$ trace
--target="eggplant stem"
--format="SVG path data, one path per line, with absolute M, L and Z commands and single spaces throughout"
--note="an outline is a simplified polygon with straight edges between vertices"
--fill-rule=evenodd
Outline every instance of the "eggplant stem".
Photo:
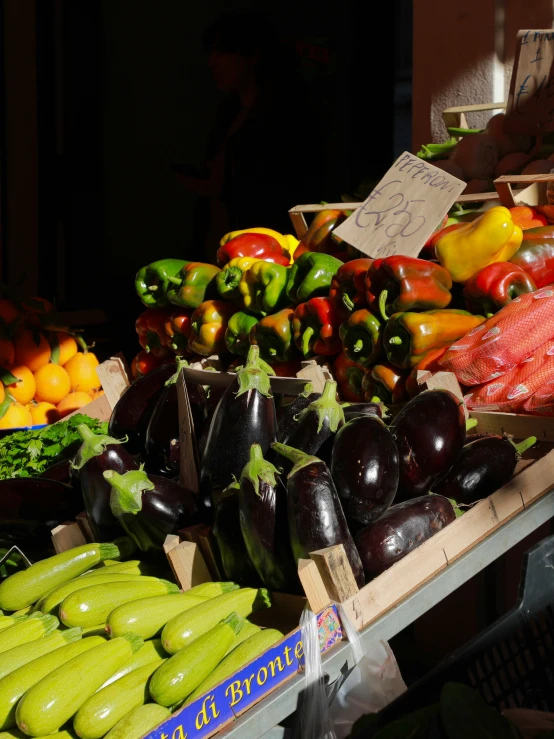
M 343 303 L 345 306 L 349 311 L 353 311 L 355 306 L 349 295 L 345 292 L 343 292 L 342 295 L 342 299 Z
M 471 418 L 466 421 L 466 432 L 477 426 L 477 422 L 478 423 L 476 419 Z
M 379 309 L 384 321 L 388 321 L 388 316 L 386 310 L 386 303 L 388 295 L 388 290 L 383 290 L 379 297 Z
M 521 455 L 529 449 L 537 442 L 537 438 L 535 436 L 531 436 L 516 445 L 510 438 L 509 440 L 515 448 L 517 454 Z
M 321 461 L 318 457 L 311 456 L 295 448 L 283 444 L 279 442 L 274 442 L 271 446 L 277 453 L 293 462 L 294 465 L 287 477 L 290 478 L 297 472 L 304 467 L 316 463 L 321 463 Z
M 448 127 L 447 132 L 452 136 L 461 136 L 478 134 L 483 133 L 484 129 L 472 129 L 468 128 Z
M 236 397 L 238 397 L 244 393 L 252 390 L 256 390 L 266 397 L 272 397 L 269 377 L 267 373 L 260 364 L 259 347 L 256 345 L 250 345 L 245 366 L 238 371 L 236 377 L 239 387 Z
M 392 344 L 396 345 L 400 345 L 402 344 L 402 340 L 401 337 L 397 336 L 394 336 L 389 339 L 389 343 Z
M 305 357 L 310 353 L 310 341 L 314 334 L 314 329 L 312 326 L 308 326 L 305 330 L 302 336 L 302 352 Z

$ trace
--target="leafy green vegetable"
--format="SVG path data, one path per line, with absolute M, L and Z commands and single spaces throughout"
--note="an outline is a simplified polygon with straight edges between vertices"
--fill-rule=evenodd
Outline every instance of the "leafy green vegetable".
M 99 421 L 83 414 L 78 414 L 65 421 L 59 422 L 38 430 L 20 431 L 6 436 L 0 440 L 0 479 L 19 477 L 34 477 L 39 475 L 46 469 L 56 462 L 72 455 L 75 451 L 75 445 L 81 442 L 81 438 L 76 428 L 81 424 L 85 425 L 97 434 L 107 434 L 107 423 Z

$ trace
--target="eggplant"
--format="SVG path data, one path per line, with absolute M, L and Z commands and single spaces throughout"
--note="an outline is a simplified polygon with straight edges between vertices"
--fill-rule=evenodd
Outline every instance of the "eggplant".
M 240 501 L 239 496 L 240 486 L 238 482 L 234 480 L 222 493 L 216 508 L 212 532 L 217 542 L 221 563 L 225 576 L 230 580 L 242 586 L 259 587 L 261 582 L 248 553 L 241 529 L 240 512 Z
M 303 392 L 299 394 L 293 402 L 279 408 L 277 412 L 278 420 L 278 424 L 277 437 L 279 441 L 285 440 L 296 424 L 296 416 L 310 405 L 313 401 L 317 400 L 321 397 L 321 393 L 313 392 L 313 388 L 312 383 L 306 383 Z
M 69 457 L 68 459 L 64 459 L 52 465 L 42 472 L 38 477 L 53 480 L 67 484 L 73 484 L 72 473 L 71 460 Z
M 385 418 L 387 415 L 387 409 L 385 405 L 379 402 L 369 402 L 365 403 L 345 404 L 342 406 L 346 423 L 355 418 L 366 416 L 376 416 L 379 418 Z
M 48 479 L 38 478 L 16 478 L 0 480 L 0 519 L 19 519 L 57 525 L 64 521 L 74 519 L 76 515 L 83 510 L 83 500 L 70 485 Z
M 241 473 L 239 500 L 240 523 L 243 539 L 250 559 L 263 585 L 273 591 L 284 591 L 290 593 L 298 590 L 298 580 L 289 540 L 286 505 L 286 491 L 280 482 L 277 469 L 264 459 L 260 446 L 256 444 L 251 446 L 250 460 Z
M 8 519 L 0 518 L 0 548 L 16 545 L 22 550 L 31 561 L 36 561 L 44 559 L 55 553 L 52 544 L 52 529 L 61 524 L 63 520 L 52 520 L 48 522 L 42 522 L 24 519 Z
M 162 392 L 166 382 L 176 373 L 175 363 L 170 363 L 162 366 L 135 380 L 126 390 L 118 401 L 113 409 L 108 428 L 108 434 L 114 438 L 122 438 L 127 437 L 126 446 L 130 454 L 141 454 L 144 450 L 144 437 L 150 416 Z
M 375 520 L 389 508 L 393 501 L 397 490 L 399 477 L 399 457 L 397 447 L 392 435 L 382 420 L 372 415 L 355 418 L 344 425 L 337 433 L 333 447 L 330 470 L 347 519 L 367 524 Z
M 408 402 L 396 417 L 391 426 L 391 431 L 396 442 L 399 454 L 400 472 L 398 490 L 396 500 L 399 502 L 423 495 L 429 491 L 435 479 L 448 470 L 460 454 L 466 440 L 466 424 L 462 402 L 451 392 L 441 389 L 426 390 Z
M 295 562 L 301 559 L 309 559 L 311 552 L 334 545 L 343 544 L 357 584 L 360 588 L 365 584 L 361 560 L 348 527 L 341 503 L 327 465 L 320 459 L 280 443 L 275 443 L 271 447 L 283 457 L 291 461 L 294 465 L 287 477 L 287 507 L 290 542 Z
M 465 446 L 451 468 L 433 487 L 433 492 L 454 500 L 457 504 L 471 504 L 490 495 L 511 480 L 522 453 L 536 443 L 536 437 L 530 437 L 516 445 L 510 439 L 497 436 L 490 436 L 473 441 Z
M 146 553 L 163 553 L 163 544 L 167 535 L 172 534 L 184 527 L 198 522 L 195 517 L 198 510 L 194 493 L 178 483 L 160 476 L 148 475 L 142 470 L 133 470 L 120 474 L 114 470 L 105 470 L 103 476 L 111 487 L 110 505 L 112 513 L 120 525 L 140 550 Z
M 216 503 L 221 494 L 233 480 L 233 476 L 238 479 L 249 459 L 251 446 L 255 443 L 260 445 L 264 456 L 276 438 L 276 411 L 268 374 L 261 368 L 259 358 L 259 348 L 253 344 L 249 350 L 246 365 L 239 370 L 233 381 L 226 389 L 221 398 L 211 422 L 201 467 L 200 483 L 202 500 L 206 510 L 206 517 L 210 519 L 212 502 Z
M 453 506 L 448 499 L 439 495 L 425 495 L 393 506 L 380 517 L 379 519 L 356 534 L 355 542 L 362 561 L 365 575 L 368 581 L 376 577 L 400 560 L 454 520 L 456 516 Z

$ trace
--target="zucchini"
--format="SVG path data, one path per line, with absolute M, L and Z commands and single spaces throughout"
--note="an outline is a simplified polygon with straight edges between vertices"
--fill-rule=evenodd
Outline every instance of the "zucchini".
M 105 624 L 103 623 L 101 624 L 97 624 L 93 626 L 86 627 L 81 629 L 82 630 L 83 638 L 87 636 L 102 636 L 107 639 L 107 636 L 105 630 Z
M 163 721 L 170 717 L 171 712 L 166 708 L 154 703 L 149 703 L 133 710 L 118 722 L 115 727 L 109 731 L 104 739 L 140 739 L 157 726 Z
M 216 597 L 227 592 L 238 590 L 240 586 L 232 582 L 206 582 L 193 587 L 186 591 L 185 594 L 210 598 Z
M 138 582 L 120 582 L 108 584 L 93 585 L 70 595 L 60 605 L 59 613 L 61 621 L 68 626 L 79 626 L 83 627 L 92 626 L 106 621 L 110 613 L 117 607 L 125 603 L 139 600 L 147 597 L 176 592 L 180 592 L 178 586 L 165 580 L 158 580 Z
M 100 739 L 124 717 L 130 711 L 146 702 L 151 698 L 147 687 L 151 676 L 166 660 L 157 660 L 134 670 L 110 685 L 97 692 L 83 704 L 75 716 L 73 722 L 73 727 L 78 736 L 84 739 Z
M 243 642 L 261 631 L 260 627 L 252 623 L 247 619 L 242 629 L 236 634 L 233 642 L 230 646 L 225 655 L 225 657 L 239 645 Z
M 190 595 L 188 590 L 186 593 L 171 594 L 145 598 L 118 606 L 109 615 L 106 622 L 106 630 L 109 635 L 117 637 L 129 632 L 135 633 L 146 639 L 157 635 L 171 618 L 188 609 L 205 602 L 207 598 Z
M 138 560 L 131 560 L 123 562 L 117 562 L 113 560 L 107 560 L 102 562 L 95 568 L 83 574 L 82 577 L 90 577 L 99 575 L 114 574 L 128 574 L 141 575 L 141 562 Z
M 43 735 L 39 737 L 35 737 L 34 739 L 79 739 L 72 731 L 66 730 L 62 730 L 49 735 L 47 737 Z M 28 739 L 28 736 L 20 732 L 16 729 L 12 729 L 5 732 L 0 732 L 0 739 Z
M 162 643 L 165 650 L 170 654 L 174 654 L 181 649 L 209 630 L 234 611 L 246 618 L 254 610 L 271 606 L 267 589 L 242 588 L 236 591 L 229 592 L 211 599 L 174 617 L 167 623 L 162 632 Z
M 28 690 L 18 704 L 16 711 L 16 719 L 18 727 L 27 734 L 34 736 L 46 735 L 55 732 L 68 721 L 105 681 L 114 672 L 136 651 L 143 645 L 143 639 L 131 634 L 124 637 L 106 641 L 79 655 L 57 668 Z
M 3 614 L 0 618 L 0 631 L 1 631 L 22 621 L 28 617 L 26 615 L 16 616 L 4 616 Z
M 31 613 L 33 609 L 33 605 L 30 605 L 26 607 L 13 612 L 9 615 L 12 617 L 27 615 Z
M 172 706 L 184 700 L 214 670 L 221 660 L 244 624 L 244 618 L 234 611 L 222 621 L 180 650 L 161 665 L 152 676 L 149 687 L 152 698 L 158 703 L 167 707 Z
M 40 602 L 40 610 L 44 613 L 50 613 L 54 612 L 63 600 L 70 594 L 91 586 L 92 581 L 87 578 L 80 577 L 72 580 L 58 587 L 45 596 Z M 134 575 L 116 573 L 112 574 L 99 575 L 94 578 L 94 585 L 107 584 L 118 582 L 133 582 L 154 581 L 159 578 L 145 577 Z
M 186 704 L 191 703 L 199 697 L 245 666 L 283 638 L 283 634 L 279 631 L 274 629 L 264 629 L 255 634 L 244 641 L 227 655 L 187 699 Z
M 0 679 L 27 663 L 73 642 L 81 640 L 82 636 L 81 629 L 76 628 L 62 631 L 55 631 L 47 636 L 37 640 L 21 644 L 3 653 L 0 662 Z
M 126 662 L 99 688 L 102 689 L 135 669 L 167 657 L 167 654 L 163 648 L 160 639 L 145 641 L 143 647 L 133 654 L 130 659 Z
M 27 569 L 14 573 L 0 584 L 0 608 L 12 611 L 24 608 L 34 603 L 54 588 L 82 574 L 92 566 L 107 558 L 115 558 L 119 556 L 119 548 L 114 544 L 109 543 L 101 544 L 94 543 L 79 546 L 36 563 Z
M 51 653 L 40 656 L 15 670 L 0 680 L 0 730 L 9 728 L 16 725 L 15 715 L 17 703 L 22 696 L 32 687 L 51 672 L 80 654 L 106 641 L 100 637 L 88 637 L 56 649 Z
M 36 640 L 48 635 L 58 627 L 59 623 L 58 619 L 54 616 L 40 613 L 37 613 L 32 616 L 0 632 L 0 654 L 7 651 L 22 644 Z

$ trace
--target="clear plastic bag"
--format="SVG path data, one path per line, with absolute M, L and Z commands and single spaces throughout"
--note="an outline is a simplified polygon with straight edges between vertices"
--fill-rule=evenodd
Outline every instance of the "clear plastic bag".
M 388 644 L 383 641 L 375 642 L 366 651 L 357 631 L 350 621 L 341 605 L 337 606 L 344 631 L 351 645 L 356 665 L 342 682 L 329 709 L 329 714 L 334 730 L 334 735 L 338 739 L 344 739 L 350 735 L 353 724 L 363 715 L 380 711 L 405 691 L 406 687 L 393 653 Z

